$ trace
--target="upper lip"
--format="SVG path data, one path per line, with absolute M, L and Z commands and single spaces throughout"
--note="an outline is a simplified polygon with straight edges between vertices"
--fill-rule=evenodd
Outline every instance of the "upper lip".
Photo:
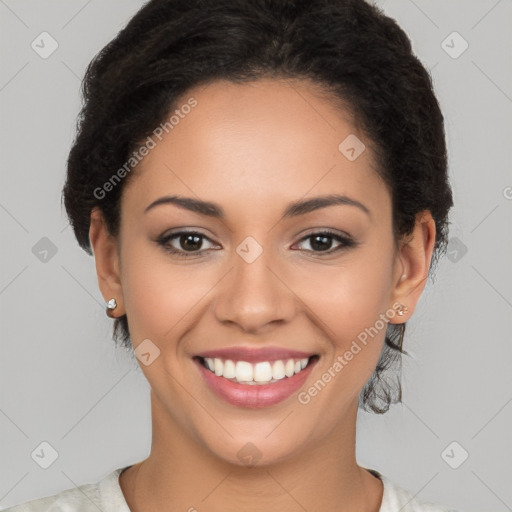
M 301 359 L 308 358 L 315 355 L 315 353 L 294 350 L 278 347 L 249 348 L 242 346 L 237 347 L 230 347 L 205 351 L 198 354 L 194 357 L 209 358 L 213 359 L 217 358 L 226 360 L 245 361 L 250 363 L 254 363 L 266 361 L 296 359 Z

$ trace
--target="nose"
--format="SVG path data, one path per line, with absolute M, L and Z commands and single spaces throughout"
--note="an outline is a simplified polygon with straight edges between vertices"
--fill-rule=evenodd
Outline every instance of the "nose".
M 222 323 L 235 325 L 244 332 L 253 334 L 264 333 L 277 325 L 289 322 L 296 310 L 296 298 L 279 271 L 280 267 L 276 261 L 270 257 L 270 251 L 264 250 L 256 260 L 249 263 L 235 251 L 231 262 L 233 266 L 231 270 L 217 290 L 218 294 L 214 305 L 216 318 Z

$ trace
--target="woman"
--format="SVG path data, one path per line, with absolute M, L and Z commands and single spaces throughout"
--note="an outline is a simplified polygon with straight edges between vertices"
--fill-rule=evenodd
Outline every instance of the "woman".
M 393 20 L 363 0 L 186 0 L 153 0 L 147 3 L 89 65 L 83 84 L 84 101 L 63 192 L 66 209 L 80 246 L 95 258 L 99 285 L 114 323 L 114 339 L 133 351 L 151 387 L 153 441 L 150 456 L 134 465 L 117 469 L 99 482 L 30 502 L 12 511 L 61 510 L 143 511 L 320 510 L 384 512 L 448 510 L 438 505 L 421 502 L 379 472 L 357 465 L 355 454 L 357 408 L 383 413 L 401 397 L 400 382 L 388 374 L 399 367 L 406 322 L 414 311 L 434 264 L 446 248 L 449 211 L 453 204 L 448 177 L 443 119 L 428 73 L 412 53 L 409 39 Z

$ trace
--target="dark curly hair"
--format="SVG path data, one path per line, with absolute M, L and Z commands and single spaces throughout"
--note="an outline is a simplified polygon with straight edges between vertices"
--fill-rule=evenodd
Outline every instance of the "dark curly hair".
M 436 224 L 436 238 L 429 276 L 447 245 L 449 209 L 454 205 L 448 179 L 444 119 L 434 92 L 430 75 L 412 51 L 409 38 L 393 19 L 386 16 L 380 8 L 360 0 L 152 0 L 144 5 L 110 43 L 105 46 L 88 65 L 82 84 L 83 106 L 77 121 L 77 133 L 67 161 L 67 176 L 63 191 L 65 207 L 79 245 L 92 256 L 89 234 L 91 209 L 100 207 L 112 236 L 118 235 L 120 216 L 120 196 L 130 174 L 105 194 L 96 193 L 130 158 L 132 153 L 176 107 L 178 101 L 191 87 L 221 79 L 236 83 L 264 78 L 308 80 L 328 92 L 334 103 L 343 106 L 370 143 L 377 169 L 391 193 L 395 242 L 413 231 L 417 212 L 429 210 Z M 400 369 L 405 324 L 388 324 L 384 346 L 377 367 L 360 394 L 359 405 L 365 410 L 382 413 L 401 399 Z M 114 319 L 113 340 L 131 350 L 127 316 Z

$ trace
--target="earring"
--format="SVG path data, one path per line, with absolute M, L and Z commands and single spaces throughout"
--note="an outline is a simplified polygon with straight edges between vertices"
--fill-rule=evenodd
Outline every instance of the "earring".
M 117 307 L 117 303 L 114 297 L 107 302 L 106 313 L 110 318 L 115 318 L 113 312 Z
M 407 306 L 400 304 L 399 305 L 397 309 L 397 313 L 399 316 L 403 316 L 408 310 Z

